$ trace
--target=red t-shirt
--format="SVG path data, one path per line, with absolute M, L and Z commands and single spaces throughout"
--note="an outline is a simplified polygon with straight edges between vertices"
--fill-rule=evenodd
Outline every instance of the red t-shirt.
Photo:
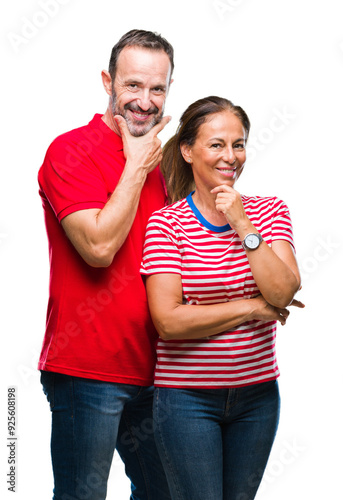
M 44 370 L 106 381 L 148 386 L 152 383 L 155 363 L 155 347 L 157 336 L 149 314 L 145 289 L 139 270 L 141 261 L 145 230 L 150 214 L 165 205 L 165 193 L 160 173 L 158 169 L 149 174 L 142 190 L 140 201 L 134 222 L 126 240 L 108 268 L 93 268 L 85 263 L 66 236 L 60 222 L 68 214 L 85 209 L 103 208 L 118 183 L 125 164 L 122 141 L 103 121 L 98 113 L 89 124 L 60 136 L 50 145 L 38 176 L 49 244 L 50 268 L 50 293 L 47 314 L 46 331 L 38 368 Z

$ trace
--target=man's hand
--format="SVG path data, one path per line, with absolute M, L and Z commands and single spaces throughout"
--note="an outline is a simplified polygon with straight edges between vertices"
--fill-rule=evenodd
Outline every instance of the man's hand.
M 123 142 L 123 149 L 126 160 L 126 164 L 125 169 L 135 169 L 140 168 L 144 170 L 146 174 L 150 173 L 160 162 L 162 158 L 162 152 L 161 141 L 157 136 L 160 131 L 162 131 L 166 124 L 171 120 L 171 116 L 166 116 L 145 135 L 137 137 L 131 135 L 127 126 L 125 119 L 121 115 L 116 115 L 114 118 L 119 128 Z

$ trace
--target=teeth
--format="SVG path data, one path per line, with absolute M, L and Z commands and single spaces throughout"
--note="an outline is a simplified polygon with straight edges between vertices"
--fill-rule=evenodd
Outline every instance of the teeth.
M 233 172 L 236 170 L 234 169 L 218 169 L 222 172 Z
M 133 113 L 139 116 L 148 116 L 148 113 L 141 113 L 137 111 L 132 111 Z

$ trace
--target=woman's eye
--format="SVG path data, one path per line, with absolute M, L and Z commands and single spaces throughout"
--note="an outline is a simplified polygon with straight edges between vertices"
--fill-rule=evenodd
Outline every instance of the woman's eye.
M 215 149 L 219 149 L 221 146 L 221 144 L 217 143 L 214 144 L 213 145 L 212 143 L 211 148 Z
M 234 147 L 236 149 L 243 150 L 245 148 L 245 144 L 241 143 L 237 143 Z

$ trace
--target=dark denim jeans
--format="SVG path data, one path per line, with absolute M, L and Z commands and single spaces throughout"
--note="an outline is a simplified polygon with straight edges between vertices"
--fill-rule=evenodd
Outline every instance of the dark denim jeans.
M 166 472 L 173 500 L 253 500 L 263 475 L 278 426 L 280 402 L 277 380 L 269 382 L 233 389 L 207 389 L 201 390 L 187 389 L 155 388 L 154 416 L 156 422 L 155 439 Z
M 41 381 L 52 412 L 52 424 L 51 451 L 55 484 L 53 500 L 102 500 L 106 498 L 107 482 L 115 447 L 124 461 L 127 475 L 131 481 L 131 500 L 171 500 L 166 478 L 159 458 L 154 439 L 154 427 L 152 414 L 153 388 L 104 382 L 68 376 L 56 373 L 42 372 Z

